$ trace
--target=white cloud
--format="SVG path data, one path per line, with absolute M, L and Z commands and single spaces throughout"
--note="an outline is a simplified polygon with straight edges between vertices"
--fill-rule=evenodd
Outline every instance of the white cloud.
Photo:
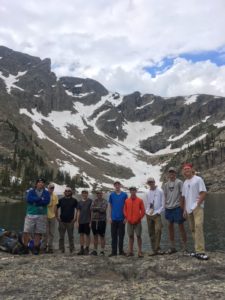
M 13 0 L 2 0 L 0 10 L 1 16 L 0 25 L 0 43 L 11 48 L 34 55 L 51 58 L 55 72 L 59 75 L 67 75 L 89 77 L 101 80 L 110 90 L 117 90 L 128 93 L 134 90 L 147 91 L 166 96 L 181 94 L 190 94 L 203 92 L 217 94 L 225 94 L 223 81 L 224 71 L 223 67 L 218 67 L 208 62 L 193 64 L 184 60 L 178 60 L 172 68 L 162 75 L 152 79 L 150 75 L 142 70 L 144 66 L 149 66 L 160 61 L 166 56 L 177 56 L 182 53 L 217 49 L 225 46 L 225 36 L 222 31 L 225 26 L 225 20 L 224 16 L 225 4 L 224 0 L 202 0 L 196 1 L 176 0 L 172 1 L 162 0 L 113 0 L 109 1 L 99 0 L 94 1 L 72 0 L 61 1 L 57 0 L 40 1 L 30 0 L 19 1 Z

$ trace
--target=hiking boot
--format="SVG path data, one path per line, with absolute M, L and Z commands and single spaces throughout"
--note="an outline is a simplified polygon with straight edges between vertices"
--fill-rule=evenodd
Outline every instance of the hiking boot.
M 116 254 L 112 253 L 107 256 L 109 257 L 113 257 L 118 255 Z
M 84 255 L 85 253 L 83 248 L 81 248 L 79 252 L 78 251 L 77 255 Z
M 105 256 L 105 255 L 104 251 L 102 251 L 98 254 L 101 256 Z
M 89 247 L 86 247 L 84 250 L 84 255 L 89 255 Z
M 196 253 L 195 256 L 197 259 L 202 260 L 207 260 L 210 258 L 204 253 Z
M 90 254 L 94 256 L 97 256 L 97 251 L 95 250 L 93 250 Z
M 40 248 L 36 246 L 37 247 L 34 247 L 33 251 L 33 255 L 39 255 L 40 251 Z
M 121 256 L 126 256 L 127 254 L 123 251 L 118 254 Z

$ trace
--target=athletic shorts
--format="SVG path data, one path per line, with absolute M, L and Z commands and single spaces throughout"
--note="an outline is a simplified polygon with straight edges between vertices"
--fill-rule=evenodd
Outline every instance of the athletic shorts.
M 97 234 L 103 237 L 105 236 L 106 226 L 106 221 L 92 221 L 92 224 L 91 224 L 93 235 L 97 235 Z
M 171 223 L 183 224 L 185 220 L 183 217 L 183 209 L 182 211 L 181 207 L 177 207 L 177 208 L 170 209 L 166 209 L 165 212 L 165 218 Z
M 78 232 L 79 234 L 83 234 L 90 235 L 90 228 L 89 223 L 84 223 L 86 224 L 79 224 Z
M 37 216 L 27 216 L 25 217 L 24 230 L 25 233 L 32 233 L 45 234 L 47 230 L 47 216 L 45 215 L 41 215 Z
M 127 233 L 129 237 L 133 237 L 134 235 L 134 231 L 137 237 L 141 237 L 142 231 L 142 226 L 141 222 L 137 224 L 132 224 L 128 222 L 127 223 Z

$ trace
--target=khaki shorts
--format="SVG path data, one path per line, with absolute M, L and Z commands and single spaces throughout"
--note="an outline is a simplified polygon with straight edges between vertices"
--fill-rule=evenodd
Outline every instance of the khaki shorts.
M 128 222 L 127 225 L 127 233 L 129 237 L 133 237 L 134 236 L 134 232 L 135 232 L 137 237 L 141 237 L 142 231 L 142 226 L 141 222 L 137 224 L 132 224 Z
M 47 229 L 47 216 L 45 215 L 41 215 L 39 216 L 34 216 L 36 217 L 30 216 L 32 217 L 28 216 L 25 217 L 24 230 L 25 233 L 34 233 L 45 234 Z

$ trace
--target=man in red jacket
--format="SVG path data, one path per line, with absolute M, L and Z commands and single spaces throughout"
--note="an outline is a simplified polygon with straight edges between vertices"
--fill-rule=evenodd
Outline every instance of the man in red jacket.
M 134 234 L 135 231 L 137 237 L 138 251 L 138 257 L 143 257 L 142 250 L 142 241 L 141 237 L 142 229 L 141 220 L 144 216 L 145 214 L 145 210 L 143 200 L 137 197 L 136 193 L 137 191 L 136 187 L 130 187 L 130 198 L 127 198 L 125 202 L 124 210 L 124 214 L 125 218 L 127 221 L 127 231 L 129 238 L 129 251 L 127 256 L 133 256 Z

